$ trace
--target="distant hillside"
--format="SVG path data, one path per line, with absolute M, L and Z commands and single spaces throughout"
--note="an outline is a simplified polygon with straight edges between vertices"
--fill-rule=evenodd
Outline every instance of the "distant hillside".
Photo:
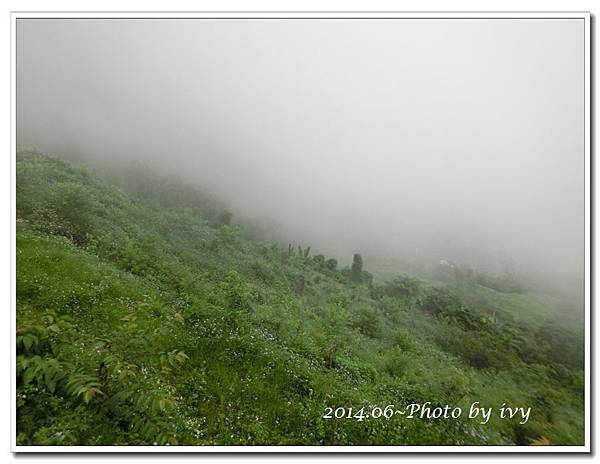
M 581 323 L 560 311 L 560 303 L 548 296 L 497 291 L 468 276 L 457 283 L 431 282 L 400 274 L 384 284 L 373 283 L 369 268 L 339 269 L 336 261 L 293 243 L 288 246 L 249 240 L 218 201 L 192 187 L 140 171 L 108 176 L 33 151 L 17 154 L 17 442 L 24 445 L 277 445 L 481 445 L 549 443 L 559 445 L 584 444 L 583 345 Z M 503 404 L 533 408 L 527 423 L 493 416 L 485 426 L 464 416 L 458 419 L 358 418 L 356 413 L 393 404 L 396 409 L 429 401 L 432 406 L 459 406 L 466 410 L 476 401 L 497 409 Z M 353 408 L 353 418 L 324 418 L 328 408 Z

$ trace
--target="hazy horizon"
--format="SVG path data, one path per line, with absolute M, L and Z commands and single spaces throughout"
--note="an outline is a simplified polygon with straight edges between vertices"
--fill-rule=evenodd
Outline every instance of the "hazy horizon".
M 275 225 L 272 234 L 349 261 L 353 252 L 361 252 L 367 262 L 407 264 L 412 261 L 448 259 L 500 274 L 506 268 L 582 289 L 584 257 L 584 75 L 583 20 L 236 20 L 47 20 L 19 19 L 17 25 L 17 143 L 57 155 L 109 163 L 142 160 L 169 174 L 179 175 L 227 201 L 236 217 L 246 220 L 266 218 Z

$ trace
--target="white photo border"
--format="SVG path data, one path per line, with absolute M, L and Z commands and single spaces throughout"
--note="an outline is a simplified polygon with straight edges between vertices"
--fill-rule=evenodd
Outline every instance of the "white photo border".
M 11 16 L 11 101 L 11 166 L 11 255 L 11 290 L 10 294 L 11 322 L 11 453 L 149 453 L 267 453 L 271 452 L 304 453 L 537 453 L 591 453 L 591 291 L 591 207 L 591 82 L 591 13 L 586 11 L 576 12 L 386 12 L 369 11 L 353 12 L 284 11 L 256 12 L 34 12 L 24 12 L 12 11 Z M 19 19 L 234 19 L 268 19 L 272 20 L 297 19 L 467 19 L 546 20 L 581 19 L 584 23 L 584 136 L 585 140 L 584 189 L 585 196 L 584 207 L 584 248 L 585 348 L 585 424 L 584 445 L 578 446 L 406 446 L 399 445 L 383 446 L 171 446 L 20 446 L 16 444 L 16 371 L 15 367 L 16 351 L 15 337 L 16 331 L 16 120 L 16 26 Z

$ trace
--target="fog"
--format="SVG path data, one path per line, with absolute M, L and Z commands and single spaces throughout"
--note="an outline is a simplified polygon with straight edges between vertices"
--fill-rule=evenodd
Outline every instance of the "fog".
M 579 289 L 583 278 L 584 236 L 584 75 L 583 20 L 22 20 L 17 25 L 17 140 L 20 147 L 32 147 L 57 155 L 104 162 L 143 160 L 166 173 L 179 175 L 226 200 L 238 221 L 265 221 L 273 239 L 305 245 L 349 263 L 354 252 L 362 253 L 366 268 L 417 269 L 420 264 L 451 260 L 493 273 L 512 272 Z

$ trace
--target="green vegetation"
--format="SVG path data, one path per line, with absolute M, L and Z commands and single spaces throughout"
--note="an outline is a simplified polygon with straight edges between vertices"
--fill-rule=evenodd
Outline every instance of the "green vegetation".
M 374 282 L 357 253 L 352 269 L 338 270 L 338 261 L 323 255 L 310 256 L 310 248 L 247 240 L 229 213 L 216 202 L 188 186 L 136 171 L 123 174 L 119 181 L 38 153 L 24 152 L 17 155 L 17 442 L 23 445 L 275 445 L 380 445 L 583 444 L 583 349 L 581 320 L 561 311 L 561 301 L 542 295 L 532 295 L 479 276 L 464 276 L 459 283 L 437 283 L 400 275 L 388 282 Z M 429 401 L 434 406 L 458 406 L 466 410 L 475 401 L 496 409 L 503 405 L 533 408 L 526 424 L 493 416 L 485 426 L 464 416 L 457 419 L 407 419 L 401 416 L 361 420 L 323 418 L 327 408 L 396 407 Z

